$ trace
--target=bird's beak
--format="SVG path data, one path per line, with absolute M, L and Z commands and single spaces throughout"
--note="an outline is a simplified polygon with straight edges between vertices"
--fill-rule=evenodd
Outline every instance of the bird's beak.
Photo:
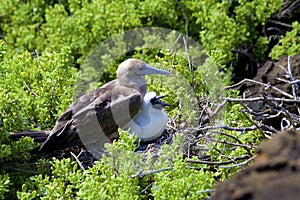
M 138 73 L 141 75 L 152 74 L 158 74 L 170 76 L 171 74 L 170 72 L 156 68 L 153 67 L 149 65 L 146 65 L 140 68 Z

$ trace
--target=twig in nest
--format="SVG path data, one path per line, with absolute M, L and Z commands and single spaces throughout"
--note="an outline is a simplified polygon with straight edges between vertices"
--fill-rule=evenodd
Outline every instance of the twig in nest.
M 241 147 L 246 149 L 246 148 L 250 149 L 258 147 L 254 145 L 241 144 L 230 142 L 227 141 L 223 139 L 221 140 L 216 139 L 212 138 L 209 138 L 210 141 L 215 141 L 213 142 L 221 143 L 237 147 Z
M 294 97 L 294 99 L 298 99 L 298 88 L 299 90 L 297 83 L 293 84 L 291 84 L 292 88 L 292 92 Z M 294 79 L 291 68 L 290 60 L 290 56 L 288 56 L 288 72 L 289 72 L 288 74 L 291 82 L 295 81 L 295 77 Z M 299 106 L 297 109 L 299 115 L 300 113 L 300 109 Z
M 243 160 L 249 158 L 249 156 L 247 155 L 242 156 L 229 159 L 231 160 L 216 162 L 212 161 L 198 160 L 192 160 L 188 159 L 187 162 L 188 163 L 204 164 L 209 165 L 223 165 L 227 164 L 234 163 L 239 160 Z
M 262 97 L 254 97 L 252 98 L 224 98 L 222 99 L 227 100 L 231 102 L 251 102 L 255 101 L 268 99 L 269 100 L 273 100 L 285 102 L 290 103 L 300 103 L 300 99 L 292 99 L 278 98 Z
M 256 126 L 246 127 L 232 127 L 225 125 L 219 125 L 215 126 L 211 126 L 197 127 L 192 129 L 192 130 L 201 131 L 211 130 L 218 129 L 223 129 L 233 131 L 240 131 L 244 132 L 245 131 L 249 131 L 256 130 L 257 128 Z
M 207 108 L 202 109 L 205 110 L 207 114 L 203 119 L 201 119 L 200 125 L 204 124 L 208 122 L 216 116 L 218 115 L 218 114 L 225 105 L 226 105 L 227 101 L 225 98 L 222 103 L 218 104 L 216 109 L 214 110 L 216 111 L 211 110 L 213 109 Z
M 251 119 L 250 118 L 244 111 L 241 111 L 245 117 L 246 117 L 248 121 L 257 127 L 257 128 L 263 136 L 264 138 L 265 136 L 265 135 L 263 131 L 260 126 Z
M 77 157 L 73 152 L 70 152 L 71 154 L 75 159 L 82 170 L 85 171 L 85 169 L 82 164 L 78 158 L 79 156 L 80 158 L 81 153 L 82 155 L 83 149 L 81 149 L 81 151 L 78 155 Z
M 248 152 L 249 156 L 252 156 L 252 154 L 250 150 L 251 149 L 246 146 L 244 146 L 245 144 L 240 140 L 236 137 L 234 136 L 221 131 L 216 131 L 215 133 L 219 134 L 224 135 L 235 140 L 241 145 L 244 145 L 242 147 Z
M 257 84 L 264 86 L 266 90 L 269 89 L 269 88 L 274 90 L 291 99 L 295 98 L 291 95 L 274 86 L 270 85 L 269 83 L 267 84 L 257 81 L 249 79 L 245 79 L 236 84 L 230 86 L 226 86 L 225 89 L 229 89 L 234 88 L 246 82 L 249 82 Z
M 227 166 L 218 166 L 221 168 L 233 168 L 241 166 L 246 165 L 253 160 L 256 156 L 254 156 L 245 161 L 244 162 L 233 165 Z
M 163 168 L 156 170 L 145 172 L 146 173 L 139 172 L 133 175 L 129 176 L 129 178 L 142 177 L 149 175 L 150 175 L 161 172 L 171 170 L 173 169 L 173 167 L 169 167 L 167 168 Z
M 271 23 L 283 26 L 290 28 L 292 28 L 292 25 L 278 21 L 272 20 L 268 20 L 268 22 L 272 22 Z

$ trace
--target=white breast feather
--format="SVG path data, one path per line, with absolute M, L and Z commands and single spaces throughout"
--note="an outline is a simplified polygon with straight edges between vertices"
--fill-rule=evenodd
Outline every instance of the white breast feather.
M 166 114 L 163 109 L 157 109 L 153 107 L 150 101 L 150 100 L 156 96 L 156 92 L 148 92 L 144 97 L 141 109 L 140 110 L 134 117 L 133 120 L 122 130 L 126 130 L 130 129 L 130 133 L 137 135 L 140 140 L 145 141 L 149 141 L 154 139 L 160 136 L 163 132 L 166 126 L 166 124 L 168 120 L 168 118 Z

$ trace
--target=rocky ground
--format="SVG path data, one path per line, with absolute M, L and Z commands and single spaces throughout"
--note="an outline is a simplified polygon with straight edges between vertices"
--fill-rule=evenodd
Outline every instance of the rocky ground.
M 256 75 L 251 79 L 247 79 L 235 85 L 234 88 L 240 90 L 244 99 L 244 103 L 247 107 L 248 112 L 252 115 L 254 120 L 262 121 L 262 123 L 279 131 L 285 128 L 291 127 L 296 128 L 300 128 L 300 114 L 299 105 L 300 101 L 299 98 L 300 92 L 299 88 L 300 72 L 300 54 L 290 57 L 283 57 L 277 62 L 272 61 L 266 62 L 263 66 L 259 68 Z M 273 132 L 270 128 L 269 132 Z
M 300 186 L 299 182 L 300 178 L 300 131 L 287 131 L 276 135 L 271 139 L 261 144 L 258 149 L 258 154 L 254 161 L 254 164 L 245 170 L 242 171 L 229 182 L 225 182 L 218 185 L 211 199 L 216 200 L 264 200 L 268 199 L 277 200 L 282 200 L 299 199 L 300 193 Z

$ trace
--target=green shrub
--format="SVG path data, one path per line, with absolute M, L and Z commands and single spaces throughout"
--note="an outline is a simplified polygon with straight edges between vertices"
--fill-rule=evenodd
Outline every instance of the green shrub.
M 292 56 L 300 52 L 300 26 L 299 22 L 296 21 L 292 23 L 293 28 L 291 31 L 287 32 L 285 36 L 283 36 L 280 40 L 280 45 L 274 46 L 270 54 L 270 57 L 273 59 L 278 59 L 282 56 L 286 55 L 288 56 Z
M 275 11 L 281 7 L 282 0 L 225 1 L 227 0 L 181 1 L 150 0 L 142 1 L 107 1 L 65 0 L 61 1 L 23 0 L 2 0 L 0 6 L 0 35 L 4 39 L 0 41 L 0 145 L 0 198 L 11 199 L 18 197 L 22 199 L 55 199 L 59 198 L 72 199 L 142 199 L 156 198 L 165 199 L 185 198 L 190 199 L 204 199 L 210 195 L 206 191 L 213 188 L 216 180 L 227 178 L 238 171 L 239 167 L 225 169 L 199 164 L 191 164 L 183 157 L 182 136 L 178 134 L 172 146 L 163 145 L 158 158 L 148 152 L 146 158 L 135 152 L 134 138 L 121 131 L 121 140 L 107 147 L 109 155 L 105 157 L 83 172 L 72 159 L 51 159 L 50 163 L 44 159 L 39 160 L 28 152 L 36 146 L 31 138 L 24 138 L 16 142 L 8 140 L 8 133 L 32 129 L 52 129 L 56 118 L 71 104 L 76 72 L 74 66 L 80 64 L 96 45 L 115 34 L 137 27 L 150 26 L 160 26 L 185 32 L 187 27 L 189 35 L 199 40 L 219 67 L 233 59 L 235 50 L 254 46 L 253 51 L 258 57 L 264 55 L 267 47 L 267 39 L 257 31 Z M 176 122 L 179 128 L 187 126 L 197 126 L 199 122 L 199 111 L 203 103 L 214 108 L 219 97 L 225 95 L 218 92 L 231 81 L 227 73 L 221 78 L 214 79 L 219 72 L 211 68 L 213 63 L 209 59 L 201 66 L 194 66 L 192 74 L 184 52 L 147 49 L 137 49 L 125 56 L 141 58 L 150 63 L 157 63 L 164 69 L 173 70 L 178 76 L 157 82 L 160 78 L 148 79 L 149 89 L 160 94 L 170 94 L 163 100 L 174 105 L 167 109 L 169 117 L 176 117 Z M 209 156 L 212 161 L 221 161 L 248 153 L 245 148 L 213 141 L 210 147 L 199 153 Z M 233 104 L 227 107 L 224 122 L 231 126 L 249 126 L 250 124 L 241 112 L 241 106 Z M 101 82 L 92 84 L 93 88 L 114 78 L 118 60 L 112 63 L 110 57 L 106 55 L 98 59 L 109 65 L 106 69 Z M 246 144 L 255 145 L 262 139 L 257 130 L 245 133 L 226 131 Z M 282 49 L 291 48 L 290 54 L 295 53 L 297 46 L 290 47 L 288 43 L 299 31 L 299 24 L 294 23 L 294 30 L 282 39 Z M 234 142 L 233 138 L 214 133 L 213 138 L 220 141 L 225 140 Z M 149 35 L 148 42 L 159 42 L 154 35 Z M 208 145 L 205 140 L 199 140 L 197 145 Z
M 152 183 L 150 192 L 153 194 L 147 194 L 154 197 L 162 199 L 177 198 L 199 198 L 201 199 L 209 195 L 200 191 L 211 188 L 214 182 L 213 173 L 207 171 L 187 168 L 186 164 L 182 156 L 182 147 L 183 137 L 178 135 L 171 146 L 165 145 L 162 148 L 162 155 L 155 163 L 153 155 L 148 154 L 148 157 L 142 157 L 140 153 L 135 153 L 136 146 L 134 144 L 136 137 L 120 130 L 121 139 L 111 145 L 107 145 L 107 150 L 109 154 L 99 161 L 92 167 L 83 172 L 78 169 L 77 163 L 68 159 L 59 160 L 55 159 L 51 162 L 52 174 L 51 176 L 38 175 L 33 177 L 25 182 L 22 187 L 22 191 L 18 193 L 18 199 L 33 199 L 38 198 L 55 199 L 63 197 L 65 199 L 147 199 L 150 197 L 141 192 Z M 150 173 L 147 175 L 141 175 L 144 173 Z M 161 172 L 156 173 L 154 172 L 161 170 Z M 170 168 L 166 170 L 163 169 Z
M 77 58 L 83 55 L 83 58 L 97 45 L 102 41 L 122 31 L 138 27 L 147 26 L 157 26 L 170 27 L 175 29 L 179 27 L 180 23 L 177 23 L 178 15 L 176 1 L 136 1 L 104 1 L 100 0 L 94 1 L 86 1 L 70 0 L 66 3 L 57 4 L 38 0 L 27 1 L 17 0 L 12 1 L 8 0 L 3 0 L 0 6 L 0 11 L 3 23 L 0 24 L 0 29 L 10 47 L 25 49 L 31 51 L 35 49 L 42 51 L 48 50 L 53 51 L 57 51 L 65 46 L 69 46 L 73 55 Z
M 73 66 L 73 58 L 70 54 L 69 48 L 63 48 L 60 53 L 45 53 L 38 58 L 36 54 L 34 59 L 29 52 L 25 51 L 17 53 L 8 53 L 4 55 L 3 60 L 0 61 L 1 65 L 0 77 L 0 96 L 1 100 L 0 111 L 3 122 L 1 129 L 5 131 L 19 131 L 38 128 L 42 130 L 52 128 L 56 118 L 71 104 L 76 70 Z M 5 49 L 3 42 L 1 47 Z
M 18 141 L 12 141 L 8 139 L 8 133 L 36 129 L 51 129 L 56 119 L 67 107 L 72 102 L 73 88 L 76 70 L 73 66 L 74 59 L 70 54 L 69 48 L 62 49 L 60 53 L 44 53 L 41 56 L 37 55 L 32 56 L 29 52 L 25 51 L 15 52 L 9 50 L 4 42 L 0 39 L 0 67 L 0 102 L 0 116 L 1 120 L 0 133 L 0 176 L 4 177 L 5 189 L 9 179 L 11 184 L 7 198 L 13 198 L 15 192 L 25 179 L 32 175 L 36 168 L 36 165 L 29 165 L 31 157 L 29 151 L 37 146 L 31 138 L 23 138 Z M 1 193 L 6 190 L 1 190 Z
M 280 9 L 283 1 L 281 0 L 265 0 L 267 1 L 255 0 L 250 1 L 242 0 L 235 1 L 219 0 L 206 0 L 202 1 L 186 1 L 185 4 L 186 8 L 192 12 L 192 19 L 196 19 L 196 23 L 200 25 L 201 29 L 199 30 L 200 34 L 200 41 L 204 48 L 209 52 L 217 52 L 223 56 L 222 65 L 234 59 L 235 54 L 234 50 L 243 49 L 247 47 L 254 47 L 254 51 L 258 57 L 262 57 L 267 49 L 266 38 L 262 39 L 259 32 L 257 30 L 258 27 L 264 25 L 265 23 L 274 12 Z
M 7 175 L 2 175 L 0 174 L 0 198 L 3 199 L 4 199 L 4 194 L 8 192 L 9 190 L 10 183 L 10 179 L 8 175 L 6 174 Z

